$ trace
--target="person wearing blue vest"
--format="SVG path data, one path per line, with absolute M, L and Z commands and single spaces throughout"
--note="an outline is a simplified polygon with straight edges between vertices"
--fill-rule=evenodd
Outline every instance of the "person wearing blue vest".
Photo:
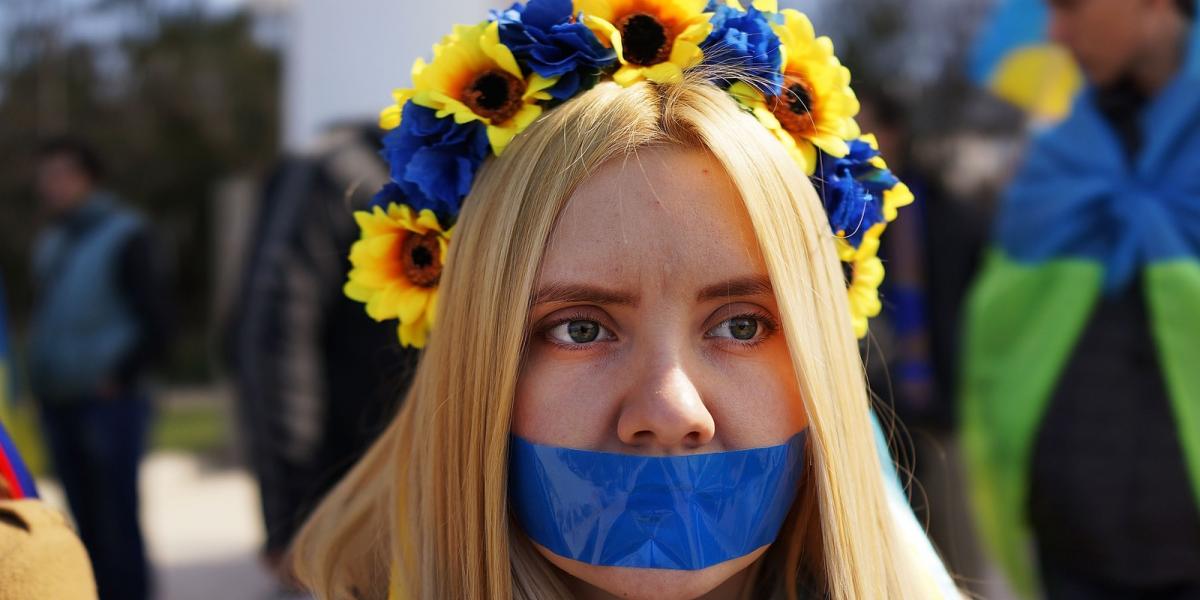
M 169 312 L 162 259 L 146 220 L 99 186 L 102 170 L 97 155 L 85 143 L 67 138 L 50 141 L 39 150 L 36 185 L 48 223 L 36 240 L 33 256 L 36 298 L 29 339 L 28 364 L 30 386 L 40 405 L 44 430 L 56 472 L 62 482 L 82 539 L 94 564 L 99 594 L 102 600 L 141 600 L 149 596 L 148 566 L 138 520 L 137 474 L 150 420 L 150 402 L 141 380 L 152 360 L 166 351 Z

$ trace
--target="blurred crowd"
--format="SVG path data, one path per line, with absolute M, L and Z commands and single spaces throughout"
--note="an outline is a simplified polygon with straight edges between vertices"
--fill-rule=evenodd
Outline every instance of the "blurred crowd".
M 973 90 L 963 101 L 983 106 L 961 132 L 931 127 L 927 96 L 881 78 L 857 81 L 863 129 L 875 132 L 883 155 L 918 200 L 891 229 L 881 253 L 888 267 L 883 313 L 861 348 L 879 411 L 896 432 L 894 447 L 914 507 L 964 591 L 984 597 L 1009 591 L 1054 599 L 1200 599 L 1200 316 L 1200 262 L 1200 57 L 1194 0 L 1046 0 L 1043 36 L 1068 51 L 1084 77 L 1080 100 L 1056 121 L 1005 107 Z M 204 220 L 220 253 L 214 309 L 197 317 L 191 296 L 202 292 L 179 285 L 180 255 L 150 202 L 128 202 L 120 179 L 108 176 L 105 163 L 121 161 L 70 130 L 57 131 L 27 149 L 26 176 L 38 206 L 27 223 L 5 208 L 3 230 L 37 230 L 23 254 L 27 305 L 6 312 L 0 271 L 0 406 L 32 398 L 40 437 L 90 562 L 100 599 L 152 598 L 155 585 L 139 522 L 139 462 L 145 457 L 156 412 L 153 372 L 169 371 L 190 323 L 204 322 L 221 374 L 232 382 L 239 457 L 260 488 L 264 563 L 283 595 L 302 597 L 287 568 L 287 547 L 315 503 L 356 461 L 397 409 L 420 354 L 397 345 L 393 329 L 375 322 L 341 293 L 357 229 L 352 216 L 388 178 L 374 125 L 348 121 L 242 178 L 246 185 L 220 187 L 216 216 Z M 35 493 L 0 451 L 0 515 Z M 0 557 L 7 546 L 9 520 L 0 519 Z M 0 563 L 0 587 L 17 567 Z M 0 588 L 0 599 L 25 597 Z

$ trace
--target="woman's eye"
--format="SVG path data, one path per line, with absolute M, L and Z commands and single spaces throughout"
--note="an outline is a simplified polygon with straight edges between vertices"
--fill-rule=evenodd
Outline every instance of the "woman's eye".
M 584 344 L 610 338 L 611 334 L 596 321 L 583 319 L 572 319 L 564 322 L 550 329 L 546 334 L 553 340 L 563 344 Z
M 714 337 L 728 338 L 739 341 L 751 341 L 760 336 L 765 327 L 760 323 L 760 319 L 748 316 L 730 318 L 708 331 L 707 336 Z

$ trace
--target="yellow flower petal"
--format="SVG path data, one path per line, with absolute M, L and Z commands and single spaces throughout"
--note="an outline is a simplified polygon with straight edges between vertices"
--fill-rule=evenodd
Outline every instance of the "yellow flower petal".
M 499 22 L 491 22 L 485 29 L 480 39 L 480 47 L 482 51 L 504 70 L 518 78 L 524 78 L 519 66 L 511 51 L 500 42 L 498 32 Z
M 434 213 L 426 209 L 415 215 L 410 206 L 392 203 L 385 210 L 377 206 L 370 212 L 360 211 L 355 214 L 363 237 L 352 245 L 350 259 L 352 267 L 342 291 L 353 300 L 366 303 L 366 313 L 375 320 L 396 319 L 400 321 L 397 331 L 404 345 L 422 345 L 431 327 L 431 302 L 436 296 L 436 287 L 424 287 L 409 281 L 403 251 L 403 245 L 410 235 L 427 235 L 436 233 L 443 264 L 449 245 L 449 232 L 443 231 Z
M 811 143 L 807 141 L 797 141 L 795 145 L 801 156 L 801 167 L 805 170 L 806 174 L 810 176 L 814 174 L 818 163 L 817 152 L 816 147 Z
M 613 74 L 614 81 L 623 87 L 627 87 L 635 83 L 644 79 L 645 68 L 627 65 L 622 67 Z
M 889 222 L 894 221 L 897 217 L 899 208 L 913 203 L 915 199 L 911 191 L 905 183 L 899 182 L 896 186 L 884 192 L 883 197 L 883 208 L 885 219 Z
M 403 322 L 417 322 L 426 313 L 426 306 L 430 296 L 430 289 L 411 286 L 397 291 L 397 295 L 395 299 L 395 310 L 398 318 Z
M 351 299 L 360 302 L 368 302 L 375 292 L 375 288 L 362 285 L 351 280 L 346 282 L 343 288 L 344 294 Z
M 399 127 L 401 120 L 401 107 L 393 105 L 387 107 L 381 111 L 379 119 L 379 125 L 382 129 L 389 130 Z
M 663 84 L 676 84 L 683 80 L 683 70 L 678 64 L 671 62 L 663 62 L 641 70 L 643 77 L 647 80 Z

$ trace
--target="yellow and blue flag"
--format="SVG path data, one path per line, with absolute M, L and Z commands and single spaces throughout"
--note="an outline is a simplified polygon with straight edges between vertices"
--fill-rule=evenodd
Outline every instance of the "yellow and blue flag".
M 1075 97 L 1084 85 L 1082 73 L 1067 51 L 1047 39 L 1048 9 L 1044 0 L 1000 0 L 985 25 L 972 51 L 969 65 L 971 78 L 997 95 L 1023 109 L 1040 122 L 1057 122 L 1066 116 Z
M 1036 120 L 1048 124 L 1060 121 L 1069 113 L 1076 97 L 1085 86 L 1083 74 L 1066 49 L 1048 39 L 1049 11 L 1045 0 L 999 0 L 976 40 L 969 61 L 969 75 L 975 82 L 1024 110 Z M 1200 56 L 1200 21 L 1196 22 L 1188 55 L 1192 57 Z M 1199 64 L 1194 59 L 1189 64 Z

